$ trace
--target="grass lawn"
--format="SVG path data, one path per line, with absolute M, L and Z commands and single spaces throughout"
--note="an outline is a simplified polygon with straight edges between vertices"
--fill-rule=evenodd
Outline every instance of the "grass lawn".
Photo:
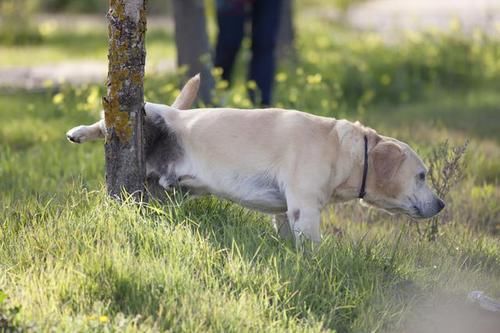
M 171 331 L 382 332 L 447 332 L 495 332 L 500 320 L 465 302 L 468 291 L 483 290 L 491 296 L 500 297 L 500 209 L 499 205 L 500 141 L 500 96 L 496 93 L 497 67 L 493 68 L 485 78 L 479 68 L 490 66 L 483 53 L 497 52 L 498 44 L 484 40 L 480 54 L 461 59 L 443 54 L 451 47 L 467 48 L 471 46 L 457 37 L 434 40 L 435 58 L 429 65 L 419 45 L 362 44 L 369 37 L 327 25 L 319 37 L 304 27 L 299 42 L 301 56 L 295 65 L 283 64 L 277 76 L 276 101 L 280 105 L 323 115 L 359 119 L 381 132 L 408 141 L 428 160 L 432 147 L 447 139 L 454 145 L 471 140 L 466 158 L 469 165 L 464 180 L 451 191 L 437 241 L 430 242 L 418 235 L 417 228 L 401 216 L 390 216 L 355 204 L 337 205 L 324 214 L 322 229 L 325 238 L 319 247 L 296 251 L 292 245 L 275 237 L 268 217 L 213 198 L 187 200 L 175 195 L 168 204 L 152 203 L 143 207 L 113 201 L 105 196 L 103 144 L 70 145 L 64 137 L 66 130 L 78 124 L 91 122 L 99 117 L 101 87 L 92 86 L 37 93 L 0 94 L 0 326 L 37 331 Z M 87 55 L 94 57 L 107 46 L 77 34 L 49 45 L 47 59 L 63 59 L 68 51 L 78 55 L 92 43 L 96 48 Z M 170 103 L 176 93 L 177 77 L 147 77 L 146 94 L 151 101 Z M 243 83 L 224 93 L 228 105 L 247 106 Z M 451 60 L 462 65 L 454 72 Z M 461 68 L 472 62 L 473 68 Z M 462 84 L 454 84 L 458 75 Z

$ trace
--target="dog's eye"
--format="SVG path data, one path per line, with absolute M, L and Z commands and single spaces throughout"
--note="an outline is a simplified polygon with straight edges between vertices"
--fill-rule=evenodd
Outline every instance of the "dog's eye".
M 421 181 L 425 181 L 426 176 L 425 172 L 422 172 L 418 174 L 418 179 Z

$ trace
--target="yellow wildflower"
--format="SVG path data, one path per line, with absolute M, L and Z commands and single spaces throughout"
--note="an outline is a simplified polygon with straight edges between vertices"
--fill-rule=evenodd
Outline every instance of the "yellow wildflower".
M 281 82 L 283 82 L 287 80 L 287 74 L 283 72 L 281 72 L 276 75 L 276 81 Z
M 222 80 L 217 82 L 216 87 L 218 89 L 226 89 L 228 86 L 228 82 L 226 80 Z
M 251 80 L 247 82 L 247 85 L 248 89 L 253 90 L 255 90 L 257 86 L 255 81 L 253 80 Z
M 224 70 L 220 67 L 214 67 L 211 72 L 212 72 L 212 75 L 216 77 L 220 77 L 222 75 L 223 71 Z
M 236 93 L 233 97 L 232 99 L 235 104 L 239 104 L 242 100 L 242 96 L 240 94 Z
M 58 105 L 62 104 L 64 100 L 64 94 L 60 92 L 56 94 L 55 94 L 52 99 L 53 104 Z
M 318 73 L 313 75 L 308 75 L 306 79 L 308 84 L 314 85 L 312 84 L 317 84 L 321 83 L 322 79 L 322 78 L 321 74 Z

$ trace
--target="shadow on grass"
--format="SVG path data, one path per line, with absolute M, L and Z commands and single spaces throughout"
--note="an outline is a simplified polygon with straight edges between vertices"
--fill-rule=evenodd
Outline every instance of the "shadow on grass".
M 210 242 L 212 248 L 221 255 L 217 270 L 217 279 L 230 294 L 240 295 L 249 290 L 254 293 L 266 295 L 268 306 L 285 313 L 287 317 L 298 321 L 319 320 L 325 329 L 334 329 L 339 332 L 347 332 L 352 330 L 353 326 L 386 325 L 391 324 L 390 311 L 385 304 L 381 316 L 374 315 L 368 319 L 357 317 L 369 306 L 376 309 L 381 306 L 376 300 L 382 290 L 389 290 L 387 297 L 398 299 L 397 306 L 402 307 L 411 300 L 417 287 L 398 271 L 397 242 L 393 248 L 377 241 L 337 239 L 328 236 L 319 247 L 313 248 L 308 246 L 303 250 L 296 250 L 293 243 L 278 239 L 270 225 L 270 218 L 213 198 L 205 198 L 189 201 L 181 205 L 181 215 L 186 214 L 192 222 L 187 225 L 192 231 Z M 235 261 L 242 262 L 238 276 L 231 275 L 229 266 Z M 121 311 L 127 311 L 127 302 L 122 303 L 119 298 L 115 298 L 116 304 L 122 304 Z M 143 285 L 144 291 L 150 290 L 150 286 Z M 133 294 L 119 297 L 133 298 Z M 127 292 L 128 288 L 123 288 L 122 291 Z M 269 283 L 266 279 L 274 280 Z

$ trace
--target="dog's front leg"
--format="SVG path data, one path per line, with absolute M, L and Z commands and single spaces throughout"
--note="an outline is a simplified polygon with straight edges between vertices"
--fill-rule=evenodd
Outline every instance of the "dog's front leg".
M 287 212 L 288 218 L 291 222 L 290 223 L 294 236 L 296 245 L 300 246 L 304 238 L 313 241 L 314 243 L 318 243 L 321 241 L 320 224 L 320 217 L 321 219 L 320 209 L 312 208 L 297 208 Z
M 288 194 L 287 197 L 287 217 L 294 235 L 296 246 L 300 246 L 303 238 L 308 239 L 316 243 L 319 243 L 321 239 L 320 227 L 321 209 L 316 203 L 317 201 L 310 198 L 304 199 Z
M 83 143 L 89 141 L 97 140 L 105 137 L 105 125 L 104 120 L 101 120 L 89 126 L 84 125 L 78 126 L 71 129 L 65 134 L 68 140 L 74 143 Z

